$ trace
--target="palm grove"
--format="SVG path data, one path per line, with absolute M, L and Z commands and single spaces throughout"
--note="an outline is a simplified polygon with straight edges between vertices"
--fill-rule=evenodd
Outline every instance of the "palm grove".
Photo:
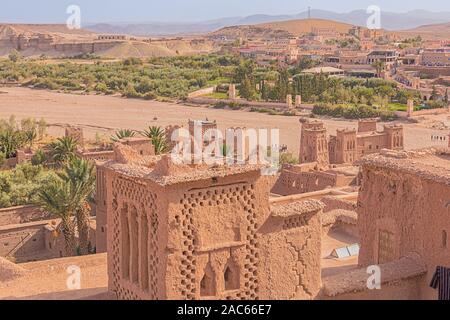
M 44 120 L 27 119 L 17 122 L 13 116 L 8 120 L 0 120 L 0 168 L 6 169 L 5 162 L 17 156 L 17 150 L 23 149 L 34 150 L 34 155 L 29 163 L 20 164 L 9 170 L 0 170 L 0 208 L 22 205 L 33 204 L 41 206 L 50 217 L 56 217 L 61 221 L 56 232 L 63 235 L 65 243 L 65 252 L 67 256 L 88 254 L 95 252 L 95 248 L 89 241 L 91 206 L 95 201 L 94 197 L 96 181 L 94 164 L 81 158 L 78 151 L 78 141 L 69 136 L 54 139 L 49 144 L 45 141 L 48 137 L 45 133 L 47 125 Z M 111 137 L 105 148 L 110 149 L 113 143 L 125 138 L 133 137 L 138 135 L 148 138 L 154 146 L 156 155 L 166 152 L 168 147 L 164 130 L 156 126 L 151 126 L 142 132 L 126 129 L 119 130 Z

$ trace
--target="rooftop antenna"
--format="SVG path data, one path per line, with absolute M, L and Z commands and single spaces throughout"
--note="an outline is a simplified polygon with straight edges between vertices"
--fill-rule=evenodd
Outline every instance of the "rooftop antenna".
M 311 8 L 312 7 L 308 6 L 308 19 L 311 19 Z

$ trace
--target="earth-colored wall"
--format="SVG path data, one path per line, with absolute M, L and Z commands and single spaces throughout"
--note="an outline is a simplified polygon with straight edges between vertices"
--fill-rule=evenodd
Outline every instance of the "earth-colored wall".
M 450 186 L 430 179 L 422 179 L 419 174 L 412 174 L 386 168 L 364 166 L 361 190 L 358 201 L 359 230 L 361 237 L 361 247 L 359 262 L 361 266 L 365 266 L 398 259 L 410 252 L 417 252 L 426 264 L 428 269 L 428 273 L 419 284 L 422 299 L 434 299 L 437 293 L 428 286 L 437 265 L 450 266 L 450 257 L 448 244 L 443 242 L 443 237 L 450 233 L 449 207 L 445 205 L 449 202 Z
M 39 207 L 30 205 L 28 206 L 19 206 L 0 209 L 0 226 L 10 225 L 24 223 L 39 220 L 41 220 L 48 215 L 42 211 Z
M 324 205 L 316 201 L 277 206 L 271 209 L 269 205 L 269 181 L 261 176 L 261 168 L 236 168 L 224 175 L 219 168 L 202 168 L 188 178 L 169 175 L 160 176 L 161 163 L 150 173 L 145 173 L 148 168 L 110 163 L 105 165 L 107 236 L 109 284 L 109 290 L 115 293 L 119 299 L 166 299 L 185 300 L 214 299 L 312 299 L 320 289 L 321 212 Z M 285 264 L 280 268 L 281 261 Z

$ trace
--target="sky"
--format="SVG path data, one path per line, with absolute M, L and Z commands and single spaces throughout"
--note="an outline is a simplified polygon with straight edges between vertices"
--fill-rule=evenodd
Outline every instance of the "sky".
M 58 23 L 65 22 L 68 16 L 66 10 L 69 5 L 76 5 L 80 6 L 82 24 L 97 22 L 148 22 L 152 21 L 169 22 L 189 22 L 211 20 L 224 17 L 246 16 L 256 14 L 294 14 L 306 11 L 309 5 L 314 9 L 321 9 L 339 12 L 347 12 L 358 9 L 364 9 L 371 5 L 378 5 L 382 11 L 404 12 L 409 10 L 424 9 L 431 11 L 450 11 L 450 1 L 446 0 L 315 0 L 0 0 L 0 22 L 19 23 Z

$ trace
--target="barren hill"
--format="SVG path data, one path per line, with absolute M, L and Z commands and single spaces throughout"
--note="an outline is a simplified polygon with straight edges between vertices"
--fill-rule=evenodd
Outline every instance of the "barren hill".
M 424 25 L 413 29 L 397 32 L 398 34 L 408 36 L 415 36 L 419 35 L 426 39 L 450 39 L 450 22 L 445 23 L 437 24 Z
M 83 40 L 92 39 L 95 37 L 95 33 L 82 29 L 76 29 L 72 30 L 68 28 L 65 24 L 0 24 L 0 38 L 7 38 L 7 37 L 20 35 L 31 36 L 40 34 L 52 36 L 59 40 Z
M 332 28 L 341 33 L 347 33 L 352 26 L 352 25 L 335 21 L 322 19 L 301 19 L 299 20 L 293 20 L 277 22 L 260 24 L 258 25 L 259 27 L 273 29 L 286 31 L 295 36 L 299 36 L 311 32 L 312 28 Z
M 236 26 L 223 28 L 210 34 L 213 36 L 244 37 L 252 38 L 253 37 L 263 37 L 268 38 L 292 36 L 300 36 L 311 32 L 313 28 L 333 28 L 342 33 L 347 33 L 352 26 L 352 25 L 324 19 L 300 19 L 296 20 L 293 20 L 252 25 Z
M 137 39 L 128 37 L 128 40 L 98 40 L 96 33 L 82 29 L 76 30 L 69 29 L 66 25 L 60 24 L 0 24 L 0 56 L 6 56 L 13 50 L 19 50 L 22 56 L 27 57 L 35 57 L 44 54 L 49 57 L 57 57 L 74 56 L 80 54 L 89 54 L 93 53 L 100 56 L 114 58 L 168 56 L 183 55 L 194 53 L 207 53 L 215 50 L 211 43 L 203 41 L 190 41 L 190 39 L 176 39 L 164 41 L 149 41 L 145 38 Z
M 209 53 L 215 50 L 210 44 L 192 44 L 186 41 L 180 40 L 172 40 L 174 41 L 157 42 L 151 43 L 136 41 L 128 41 L 120 43 L 113 47 L 106 50 L 96 52 L 96 54 L 106 57 L 118 58 L 129 57 L 159 57 L 194 54 L 205 53 Z

